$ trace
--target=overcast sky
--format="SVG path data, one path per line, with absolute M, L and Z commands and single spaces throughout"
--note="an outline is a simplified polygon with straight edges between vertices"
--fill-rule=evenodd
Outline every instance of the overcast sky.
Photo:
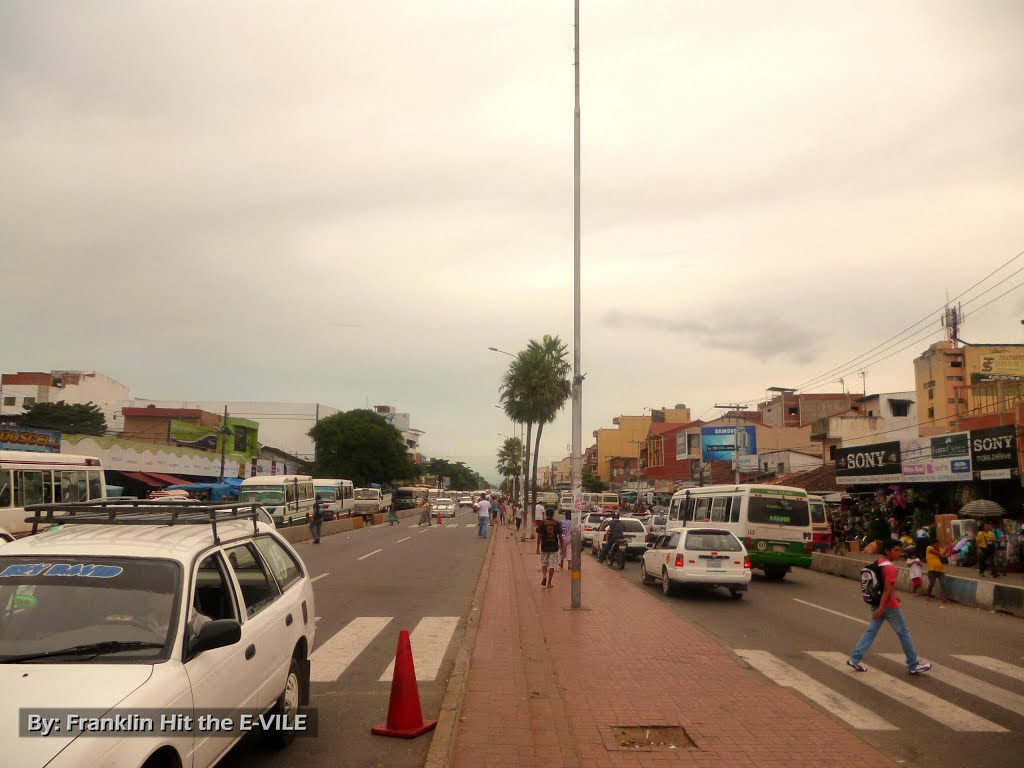
M 345 409 L 387 403 L 411 413 L 427 454 L 461 459 L 493 478 L 494 451 L 510 424 L 493 407 L 506 359 L 486 347 L 515 351 L 547 332 L 572 342 L 572 3 L 567 0 L 389 0 L 48 3 L 0 0 L 0 280 L 5 320 L 0 356 L 2 371 L 88 368 L 124 381 L 141 398 L 317 401 Z M 903 0 L 895 3 L 584 0 L 582 16 L 584 440 L 618 414 L 684 402 L 707 419 L 715 403 L 753 400 L 769 386 L 797 386 L 880 344 L 1024 249 L 1024 5 L 1017 0 Z M 970 305 L 962 336 L 970 341 L 1024 342 L 1024 289 L 969 315 L 1003 288 Z M 933 335 L 866 369 L 871 392 L 913 388 L 911 358 L 940 332 Z M 565 455 L 570 437 L 569 410 L 545 432 L 544 461 Z M 845 378 L 850 389 L 862 386 L 855 370 Z

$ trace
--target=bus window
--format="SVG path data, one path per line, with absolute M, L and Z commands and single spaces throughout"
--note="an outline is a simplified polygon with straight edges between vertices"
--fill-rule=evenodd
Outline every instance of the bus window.
M 715 497 L 712 501 L 710 522 L 726 523 L 730 521 L 730 513 L 731 497 Z
M 737 495 L 732 497 L 731 516 L 731 522 L 735 523 L 739 522 L 742 500 L 742 496 Z
M 87 474 L 88 491 L 89 499 L 93 500 L 101 498 L 103 495 L 103 489 L 100 472 L 96 471 L 88 471 Z
M 696 500 L 693 515 L 694 522 L 706 522 L 710 521 L 711 498 L 707 497 L 701 497 Z
M 44 503 L 44 487 L 43 472 L 37 471 L 14 471 L 15 507 L 22 507 L 32 504 Z
M 671 502 L 669 516 L 669 520 L 680 520 L 680 510 L 682 499 L 674 498 Z
M 11 473 L 5 470 L 0 472 L 0 508 L 7 508 L 11 506 L 12 495 L 11 488 Z
M 84 470 L 60 471 L 60 486 L 61 500 L 66 503 L 73 502 L 88 501 L 87 497 L 86 474 Z

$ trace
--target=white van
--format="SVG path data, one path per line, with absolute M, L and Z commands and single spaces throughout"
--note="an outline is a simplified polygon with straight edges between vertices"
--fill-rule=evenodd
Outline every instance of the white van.
M 273 518 L 277 526 L 289 525 L 294 521 L 302 522 L 312 515 L 315 494 L 313 480 L 309 475 L 267 475 L 248 478 L 242 481 L 239 492 L 239 502 L 261 504 Z
M 354 487 L 352 481 L 341 479 L 313 479 L 315 497 L 320 497 L 325 520 L 340 519 L 351 517 L 354 507 Z
M 23 507 L 33 504 L 94 501 L 106 497 L 106 487 L 102 465 L 98 458 L 76 455 L 13 450 L 0 450 L 0 528 L 4 528 L 16 537 L 30 533 L 31 525 L 24 522 L 26 515 Z

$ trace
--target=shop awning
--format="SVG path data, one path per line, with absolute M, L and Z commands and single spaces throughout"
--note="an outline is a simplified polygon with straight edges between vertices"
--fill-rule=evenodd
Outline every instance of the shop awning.
M 168 475 L 156 473 L 119 471 L 119 473 L 125 477 L 153 488 L 162 488 L 169 485 L 189 484 L 192 481 L 184 480 Z
M 183 479 L 160 473 L 149 472 L 145 474 L 160 481 L 165 485 L 180 485 L 189 484 L 193 481 Z

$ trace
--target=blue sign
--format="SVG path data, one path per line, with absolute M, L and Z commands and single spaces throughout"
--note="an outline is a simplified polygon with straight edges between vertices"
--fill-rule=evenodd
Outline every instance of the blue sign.
M 719 426 L 715 427 L 701 427 L 702 460 L 706 462 L 716 460 L 734 462 L 740 468 L 756 469 L 758 461 L 757 456 L 756 427 L 752 426 Z
M 0 449 L 10 450 L 60 453 L 62 433 L 57 431 L 11 426 L 0 426 Z

